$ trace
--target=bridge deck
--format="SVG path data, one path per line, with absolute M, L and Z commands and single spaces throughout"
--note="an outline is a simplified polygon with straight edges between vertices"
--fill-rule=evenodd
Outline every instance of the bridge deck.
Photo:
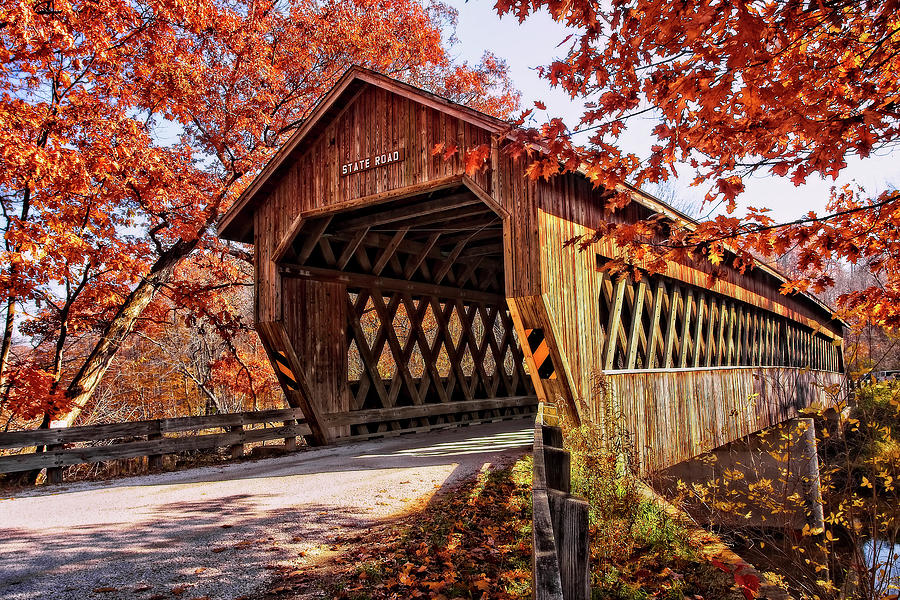
M 0 501 L 0 596 L 5 600 L 76 600 L 101 587 L 114 589 L 98 595 L 111 600 L 124 600 L 161 594 L 172 598 L 171 589 L 187 584 L 184 597 L 234 598 L 262 590 L 275 572 L 265 567 L 283 562 L 297 569 L 312 563 L 339 538 L 360 533 L 390 517 L 404 515 L 438 492 L 485 467 L 521 455 L 532 444 L 533 418 L 529 418 L 434 433 L 310 450 L 272 459 L 101 482 L 86 482 L 24 492 Z M 305 552 L 305 564 L 295 562 Z M 147 586 L 140 595 L 134 588 Z

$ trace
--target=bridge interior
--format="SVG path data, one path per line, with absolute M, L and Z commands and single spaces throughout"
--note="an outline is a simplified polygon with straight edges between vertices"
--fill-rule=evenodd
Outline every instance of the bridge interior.
M 299 300 L 284 307 L 287 330 L 306 333 L 316 309 L 304 309 L 303 301 L 315 301 L 314 287 L 329 289 L 329 304 L 318 309 L 336 312 L 346 334 L 335 342 L 333 360 L 343 360 L 343 372 L 337 374 L 348 386 L 330 391 L 346 398 L 330 405 L 342 414 L 328 417 L 337 436 L 354 436 L 401 430 L 419 430 L 452 423 L 522 414 L 531 410 L 536 401 L 506 304 L 503 289 L 502 221 L 500 215 L 460 181 L 453 185 L 344 211 L 307 215 L 295 229 L 294 239 L 276 257 L 286 296 Z M 308 347 L 305 359 L 317 361 Z M 310 346 L 298 337 L 294 344 Z

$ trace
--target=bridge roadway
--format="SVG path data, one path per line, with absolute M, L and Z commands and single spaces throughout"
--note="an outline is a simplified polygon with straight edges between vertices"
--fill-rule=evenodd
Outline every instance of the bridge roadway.
M 305 451 L 276 458 L 99 482 L 83 482 L 21 492 L 0 499 L 0 600 L 131 599 L 163 597 L 231 599 L 261 591 L 272 578 L 271 565 L 290 564 L 297 568 L 314 563 L 336 540 L 361 533 L 387 519 L 405 514 L 429 499 L 437 491 L 448 488 L 491 463 L 505 462 L 522 453 L 530 445 L 534 422 L 529 418 Z

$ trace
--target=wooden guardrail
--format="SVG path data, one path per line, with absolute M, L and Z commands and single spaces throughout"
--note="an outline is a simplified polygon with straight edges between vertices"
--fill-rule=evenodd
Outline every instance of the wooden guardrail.
M 585 500 L 571 496 L 571 460 L 569 452 L 563 449 L 562 430 L 557 426 L 554 408 L 541 403 L 534 426 L 533 519 L 533 580 L 535 600 L 588 600 L 590 596 L 590 580 L 588 526 L 588 504 Z
M 203 416 L 162 419 L 53 429 L 10 432 L 0 434 L 0 449 L 35 447 L 46 447 L 46 451 L 0 456 L 0 473 L 17 472 L 48 468 L 47 480 L 52 483 L 61 481 L 61 467 L 77 464 L 149 456 L 151 467 L 162 465 L 162 455 L 195 450 L 229 447 L 233 457 L 241 456 L 247 443 L 283 438 L 288 449 L 295 447 L 297 435 L 307 435 L 309 431 L 300 409 L 275 409 L 269 410 Z M 166 434 L 209 430 L 223 428 L 225 433 L 212 433 L 178 437 L 165 437 Z M 101 442 L 114 440 L 118 443 L 80 447 L 66 447 L 67 444 L 83 442 Z M 281 426 L 246 430 L 244 426 L 280 422 Z
M 0 433 L 0 450 L 32 448 L 45 450 L 0 456 L 0 474 L 48 468 L 47 482 L 54 483 L 61 481 L 62 466 L 148 456 L 150 468 L 162 465 L 162 456 L 180 452 L 229 447 L 234 458 L 243 455 L 245 444 L 283 438 L 287 449 L 295 449 L 297 436 L 309 435 L 310 431 L 300 408 L 292 408 L 151 420 L 51 429 Z M 331 426 L 427 417 L 511 408 L 533 409 L 538 405 L 536 396 L 512 397 L 367 410 L 325 415 L 325 421 Z M 451 427 L 462 423 L 443 423 L 434 425 L 351 436 L 340 440 L 352 441 L 412 432 Z M 273 427 L 245 429 L 247 425 L 281 423 Z M 192 431 L 196 434 L 184 436 L 165 436 Z M 468 424 L 492 419 L 488 418 L 462 422 Z M 85 447 L 72 444 L 93 443 Z M 225 431 L 210 433 L 214 428 Z

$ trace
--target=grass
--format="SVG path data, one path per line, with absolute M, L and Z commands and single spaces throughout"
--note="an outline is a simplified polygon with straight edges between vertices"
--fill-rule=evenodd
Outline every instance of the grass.
M 640 482 L 631 475 L 622 454 L 600 451 L 598 440 L 589 440 L 586 432 L 573 429 L 567 432 L 567 446 L 572 453 L 573 493 L 584 497 L 591 503 L 589 512 L 592 579 L 592 600 L 641 600 L 656 599 L 677 600 L 699 598 L 729 600 L 744 600 L 744 594 L 737 588 L 733 577 L 710 563 L 698 550 L 700 543 L 694 541 L 691 533 L 667 514 L 664 509 L 640 492 Z

